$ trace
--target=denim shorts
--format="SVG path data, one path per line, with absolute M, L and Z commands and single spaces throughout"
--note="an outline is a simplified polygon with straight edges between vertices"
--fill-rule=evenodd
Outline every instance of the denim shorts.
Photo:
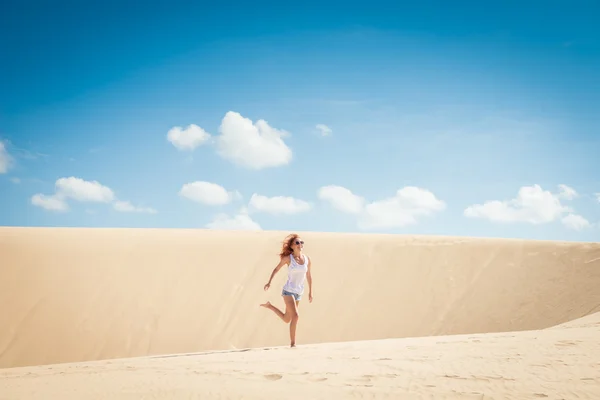
M 300 294 L 289 292 L 284 289 L 282 291 L 282 296 L 293 296 L 296 301 L 300 301 L 302 295 Z

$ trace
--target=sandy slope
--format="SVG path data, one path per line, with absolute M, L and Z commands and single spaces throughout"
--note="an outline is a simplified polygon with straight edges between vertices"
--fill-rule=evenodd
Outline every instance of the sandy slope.
M 221 232 L 198 230 L 0 228 L 0 367 L 8 367 L 211 350 L 287 345 L 288 328 L 258 303 L 268 300 L 281 305 L 280 288 L 286 272 L 280 274 L 267 294 L 262 288 L 277 260 L 276 255 L 285 232 Z M 600 244 L 543 242 L 512 240 L 348 234 L 304 233 L 306 251 L 314 261 L 315 301 L 302 303 L 297 337 L 299 344 L 547 328 L 600 310 Z
M 545 330 L 351 342 L 301 346 L 295 349 L 283 348 L 269 348 L 224 352 L 150 357 L 0 370 L 0 399 L 171 399 L 347 399 L 351 398 L 436 399 L 599 399 L 600 393 L 600 312 L 584 320 Z

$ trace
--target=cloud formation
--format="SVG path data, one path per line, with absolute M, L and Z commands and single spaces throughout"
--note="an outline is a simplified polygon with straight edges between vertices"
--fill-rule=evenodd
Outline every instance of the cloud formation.
M 321 187 L 318 191 L 318 197 L 339 211 L 356 216 L 358 227 L 363 230 L 383 230 L 417 224 L 422 217 L 427 217 L 444 210 L 446 206 L 444 202 L 438 198 L 429 190 L 413 186 L 408 186 L 397 190 L 394 196 L 376 201 L 368 202 L 361 196 L 355 194 L 345 187 L 334 185 Z
M 578 197 L 579 196 L 577 192 L 572 188 L 564 184 L 560 184 L 558 185 L 559 191 L 559 197 L 563 198 L 567 200 L 572 200 Z
M 121 212 L 142 213 L 155 214 L 158 212 L 154 208 L 148 207 L 134 206 L 128 201 L 114 201 L 113 208 L 117 211 Z
M 395 196 L 381 200 L 372 202 L 365 206 L 364 215 L 359 221 L 359 226 L 363 229 L 386 229 L 416 224 L 419 218 L 433 215 L 435 213 L 443 211 L 446 207 L 445 203 L 436 197 L 433 193 L 426 189 L 412 186 L 408 186 L 401 189 L 397 190 Z
M 121 201 L 117 199 L 113 190 L 97 181 L 88 181 L 72 176 L 57 179 L 55 183 L 55 193 L 51 195 L 47 195 L 40 193 L 35 194 L 31 197 L 30 201 L 32 205 L 51 211 L 65 212 L 69 210 L 68 200 L 91 203 L 113 203 L 113 207 L 116 211 L 125 212 L 135 212 L 155 214 L 157 211 L 148 207 L 136 207 L 127 201 Z
M 572 208 L 561 203 L 561 199 L 570 200 L 578 196 L 575 190 L 565 185 L 559 185 L 559 193 L 552 193 L 537 184 L 530 186 L 524 186 L 519 189 L 516 197 L 509 200 L 493 200 L 487 201 L 482 204 L 474 204 L 466 208 L 463 213 L 467 217 L 485 219 L 492 222 L 501 223 L 519 223 L 544 224 L 559 220 L 567 227 L 573 229 L 580 229 L 589 226 L 589 222 L 579 215 L 575 214 Z
M 69 207 L 65 200 L 62 196 L 55 194 L 50 196 L 39 193 L 31 196 L 31 204 L 35 206 L 43 208 L 50 211 L 55 211 L 64 212 L 69 210 Z
M 220 213 L 215 216 L 212 221 L 206 224 L 206 228 L 218 230 L 262 230 L 261 226 L 250 217 L 246 209 L 242 208 L 236 215 L 232 216 L 225 213 Z
M 357 214 L 362 211 L 366 202 L 364 198 L 354 194 L 348 189 L 344 187 L 336 185 L 328 185 L 320 188 L 317 193 L 318 198 L 331 204 L 331 206 L 342 212 L 352 214 Z
M 210 134 L 196 124 L 191 124 L 185 128 L 177 126 L 170 129 L 167 134 L 167 140 L 180 151 L 192 151 L 199 146 L 208 142 L 211 138 Z
M 215 183 L 203 181 L 194 181 L 183 185 L 179 192 L 179 195 L 192 201 L 212 206 L 223 205 L 230 203 L 237 198 L 242 198 L 238 191 L 228 191 L 222 186 Z
M 213 136 L 196 124 L 191 124 L 185 129 L 177 126 L 170 129 L 167 134 L 167 138 L 178 150 L 191 152 L 205 143 L 214 144 L 216 152 L 220 157 L 240 167 L 257 170 L 283 166 L 289 164 L 292 159 L 292 151 L 285 142 L 283 138 L 290 137 L 289 132 L 271 127 L 265 120 L 260 119 L 255 122 L 234 111 L 228 111 L 224 116 L 219 127 L 219 135 Z
M 56 194 L 64 198 L 70 198 L 77 201 L 84 202 L 96 202 L 107 203 L 112 202 L 115 198 L 114 192 L 108 187 L 103 185 L 96 181 L 86 181 L 80 178 L 72 177 L 66 178 L 59 178 L 55 183 Z
M 318 124 L 317 123 L 316 128 L 320 132 L 321 136 L 329 136 L 331 133 L 332 135 L 332 130 L 326 125 L 322 124 Z
M 238 112 L 228 111 L 224 117 L 219 128 L 220 134 L 216 139 L 217 153 L 223 158 L 243 167 L 257 170 L 286 165 L 292 160 L 292 151 L 282 139 L 289 136 L 288 132 L 271 127 L 265 120 L 260 119 L 254 123 L 249 119 L 242 116 Z
M 287 196 L 280 196 L 268 197 L 254 193 L 249 202 L 249 210 L 251 211 L 268 213 L 274 215 L 288 215 L 301 213 L 311 211 L 312 205 L 307 201 Z
M 591 226 L 590 222 L 586 219 L 580 215 L 574 214 L 568 214 L 560 220 L 567 228 L 579 231 Z
M 262 229 L 260 225 L 250 217 L 250 213 L 265 213 L 273 215 L 291 215 L 310 211 L 312 208 L 312 204 L 306 201 L 287 196 L 278 196 L 268 197 L 254 193 L 249 200 L 247 207 L 242 207 L 237 214 L 232 216 L 226 213 L 218 213 L 205 227 L 212 229 L 243 229 L 258 230 Z M 196 181 L 184 185 L 178 194 L 192 201 L 211 206 L 222 206 L 230 203 L 236 199 L 241 200 L 242 196 L 237 190 L 233 191 L 228 191 L 222 186 L 215 183 L 202 181 Z

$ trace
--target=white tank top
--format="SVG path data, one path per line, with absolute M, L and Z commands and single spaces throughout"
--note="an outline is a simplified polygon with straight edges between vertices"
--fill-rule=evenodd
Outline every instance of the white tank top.
M 308 256 L 303 254 L 304 263 L 301 265 L 296 262 L 294 256 L 290 254 L 290 263 L 288 267 L 288 278 L 285 284 L 283 289 L 290 292 L 302 295 L 304 291 L 304 282 L 306 274 L 308 270 Z

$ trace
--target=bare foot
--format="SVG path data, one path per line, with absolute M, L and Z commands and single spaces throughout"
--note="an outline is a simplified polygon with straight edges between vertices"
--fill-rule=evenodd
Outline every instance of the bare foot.
M 265 302 L 267 303 L 261 304 L 259 305 L 262 307 L 269 308 L 271 305 L 270 301 Z
M 296 344 L 295 343 L 291 343 L 290 347 L 293 348 L 297 347 L 296 346 Z

